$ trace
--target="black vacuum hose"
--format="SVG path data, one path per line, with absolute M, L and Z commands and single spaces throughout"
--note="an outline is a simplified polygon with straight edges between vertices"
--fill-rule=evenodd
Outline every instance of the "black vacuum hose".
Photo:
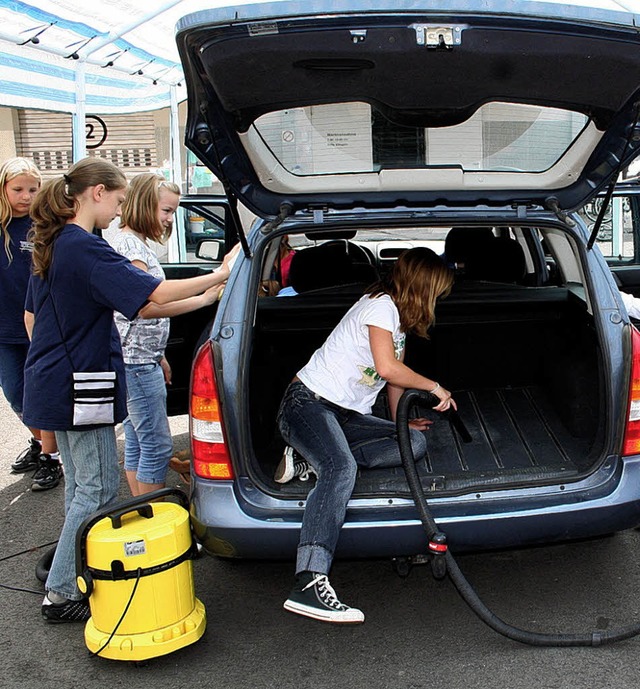
M 446 571 L 461 596 L 477 616 L 495 631 L 506 637 L 529 645 L 558 647 L 579 646 L 599 646 L 634 637 L 640 633 L 640 624 L 635 624 L 608 631 L 597 631 L 581 634 L 549 634 L 520 629 L 505 622 L 491 611 L 483 602 L 463 574 L 446 544 L 446 535 L 440 531 L 430 511 L 416 468 L 410 441 L 408 411 L 417 400 L 429 406 L 434 406 L 435 397 L 428 392 L 411 389 L 405 391 L 399 401 L 396 416 L 398 438 L 403 466 L 411 493 L 421 521 L 429 540 L 429 548 L 432 554 L 432 565 L 439 561 L 446 565 Z M 455 410 L 450 410 L 452 426 L 459 430 L 462 425 Z

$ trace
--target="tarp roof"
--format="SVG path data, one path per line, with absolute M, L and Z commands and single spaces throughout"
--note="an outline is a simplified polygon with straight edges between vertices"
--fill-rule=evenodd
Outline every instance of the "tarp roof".
M 0 105 L 78 113 L 114 114 L 155 109 L 170 106 L 172 99 L 183 100 L 186 94 L 174 36 L 177 19 L 192 12 L 224 6 L 235 6 L 242 17 L 242 5 L 253 4 L 258 0 L 168 0 L 152 2 L 141 0 L 34 0 L 27 2 L 16 0 L 0 0 Z M 626 12 L 640 12 L 640 0 L 580 0 L 562 3 L 558 0 L 542 0 L 537 4 L 576 5 Z M 351 4 L 348 0 L 336 0 L 328 4 L 332 11 L 348 10 Z M 447 6 L 446 2 L 424 0 L 414 5 L 428 9 Z M 315 4 L 312 0 L 299 3 L 301 13 Z M 494 4 L 494 0 L 486 0 L 487 9 Z
M 178 101 L 186 97 L 182 71 L 175 43 L 175 26 L 179 18 L 193 11 L 231 4 L 228 0 L 173 0 L 157 2 L 129 0 L 37 0 L 30 2 L 15 0 L 0 0 L 0 105 L 75 113 L 77 98 L 84 98 L 86 112 L 103 114 L 124 113 L 162 108 L 170 105 L 170 86 L 175 87 Z M 79 67 L 84 71 L 82 86 L 83 93 L 79 93 L 77 74 Z

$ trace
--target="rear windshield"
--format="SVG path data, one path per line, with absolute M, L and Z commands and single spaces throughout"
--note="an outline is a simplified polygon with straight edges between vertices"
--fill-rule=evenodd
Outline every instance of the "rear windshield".
M 521 104 L 494 102 L 483 105 L 467 121 L 454 126 L 435 128 L 406 127 L 391 122 L 367 103 L 353 102 L 290 109 L 269 113 L 258 118 L 254 124 L 259 135 L 282 166 L 291 173 L 300 176 L 314 176 L 340 173 L 377 172 L 384 169 L 408 169 L 455 167 L 468 171 L 542 172 L 550 168 L 561 158 L 588 123 L 588 118 L 582 114 L 559 109 Z

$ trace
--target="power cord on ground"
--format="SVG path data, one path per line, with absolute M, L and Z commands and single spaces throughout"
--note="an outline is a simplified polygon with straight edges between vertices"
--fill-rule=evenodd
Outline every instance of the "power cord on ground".
M 33 553 L 43 548 L 57 544 L 57 540 L 38 545 L 0 558 L 0 562 L 3 562 L 25 554 Z M 0 583 L 0 588 L 6 589 L 12 591 L 29 593 L 42 596 L 44 592 L 21 587 L 13 586 L 4 583 Z

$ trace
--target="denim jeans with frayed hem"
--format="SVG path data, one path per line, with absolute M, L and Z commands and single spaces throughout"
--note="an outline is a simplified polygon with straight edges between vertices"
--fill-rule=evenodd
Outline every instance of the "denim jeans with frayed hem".
M 395 467 L 402 465 L 395 424 L 393 422 L 342 408 L 326 400 L 310 390 L 302 382 L 294 382 L 287 389 L 278 414 L 278 425 L 284 440 L 306 459 L 317 473 L 317 481 L 307 498 L 297 555 L 296 573 L 307 571 L 328 574 L 346 513 L 347 505 L 354 488 L 358 466 L 369 469 Z M 426 438 L 422 432 L 410 428 L 410 438 L 415 460 L 421 460 L 426 454 Z
M 147 363 L 145 364 L 125 364 L 127 387 L 127 406 L 128 416 L 123 423 L 125 435 L 125 458 L 124 465 L 126 471 L 135 471 L 137 481 L 148 484 L 165 484 L 170 459 L 173 453 L 173 442 L 166 409 L 167 390 L 162 369 L 159 363 Z
M 84 520 L 98 510 L 115 504 L 117 500 L 120 477 L 114 426 L 108 426 L 92 430 L 82 431 L 55 431 L 56 438 L 65 473 L 65 519 L 46 583 L 46 591 L 52 591 L 68 599 L 78 600 L 83 597 L 76 583 L 75 553 L 76 533 Z

